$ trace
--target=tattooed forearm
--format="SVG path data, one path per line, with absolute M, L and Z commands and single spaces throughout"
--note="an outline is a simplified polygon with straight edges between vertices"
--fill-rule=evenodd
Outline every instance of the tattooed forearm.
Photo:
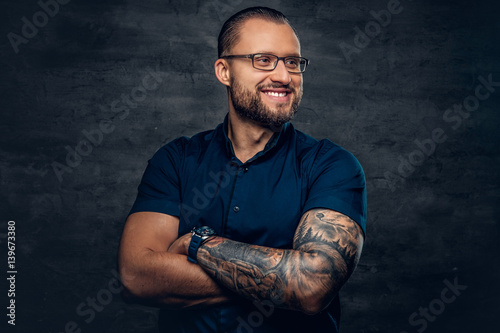
M 345 215 L 326 209 L 310 210 L 300 222 L 295 235 L 293 249 L 285 250 L 244 244 L 219 237 L 214 238 L 200 247 L 198 254 L 198 262 L 211 276 L 224 286 L 245 297 L 255 300 L 270 300 L 283 307 L 311 313 L 321 310 L 331 301 L 353 271 L 360 256 L 363 239 L 359 226 Z
M 283 282 L 279 266 L 285 254 L 283 250 L 276 252 L 269 248 L 254 246 L 219 238 L 219 242 L 215 244 L 210 241 L 198 251 L 198 260 L 205 269 L 210 274 L 218 281 L 227 287 L 248 298 L 253 299 L 273 299 L 280 296 L 284 287 Z

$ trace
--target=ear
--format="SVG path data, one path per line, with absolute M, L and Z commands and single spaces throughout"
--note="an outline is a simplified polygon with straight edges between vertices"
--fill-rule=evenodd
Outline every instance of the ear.
M 215 74 L 217 78 L 220 82 L 228 87 L 230 86 L 230 74 L 229 63 L 224 59 L 219 59 L 214 63 Z

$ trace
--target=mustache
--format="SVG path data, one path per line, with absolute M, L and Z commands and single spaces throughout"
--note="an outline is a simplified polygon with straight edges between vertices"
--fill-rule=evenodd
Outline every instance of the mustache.
M 274 84 L 269 84 L 263 85 L 265 84 L 259 85 L 257 86 L 257 90 L 260 91 L 264 89 L 282 88 L 290 90 L 293 94 L 294 93 L 296 92 L 296 88 L 293 86 L 289 84 L 285 85 L 277 83 L 272 83 Z

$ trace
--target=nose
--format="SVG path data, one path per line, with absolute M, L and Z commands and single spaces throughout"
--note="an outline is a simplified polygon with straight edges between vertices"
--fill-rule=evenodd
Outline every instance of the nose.
M 277 64 L 276 67 L 272 72 L 271 79 L 273 82 L 277 82 L 281 83 L 285 85 L 289 84 L 291 82 L 291 78 L 290 74 L 287 69 L 284 62 L 284 59 L 280 59 Z

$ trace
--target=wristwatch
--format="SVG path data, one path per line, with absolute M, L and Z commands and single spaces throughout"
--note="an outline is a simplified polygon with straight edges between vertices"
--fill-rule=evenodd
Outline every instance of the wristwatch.
M 194 227 L 191 232 L 192 232 L 192 238 L 188 250 L 188 260 L 193 263 L 197 263 L 197 258 L 196 260 L 198 250 L 201 245 L 207 240 L 211 237 L 217 235 L 214 229 L 210 227 L 206 226 L 200 227 Z

